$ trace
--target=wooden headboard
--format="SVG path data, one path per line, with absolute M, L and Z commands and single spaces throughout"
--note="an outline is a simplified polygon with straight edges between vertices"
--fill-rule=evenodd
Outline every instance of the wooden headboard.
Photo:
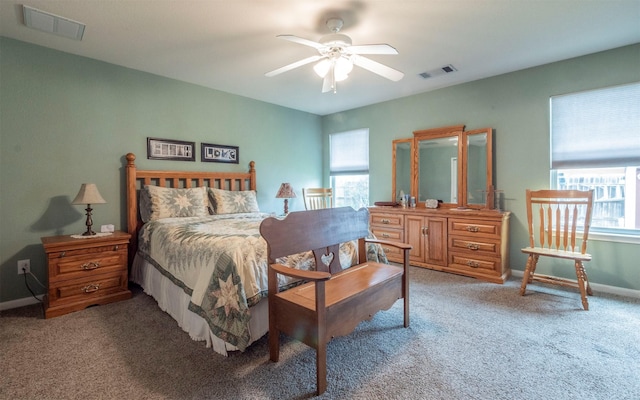
M 136 156 L 132 153 L 127 153 L 126 176 L 127 230 L 131 237 L 129 252 L 130 265 L 137 250 L 138 233 L 143 223 L 140 217 L 138 204 L 139 198 L 139 190 L 145 185 L 152 185 L 170 188 L 187 188 L 204 186 L 233 191 L 256 190 L 256 180 L 255 161 L 249 162 L 249 172 L 224 172 L 202 171 L 137 170 L 135 163 Z

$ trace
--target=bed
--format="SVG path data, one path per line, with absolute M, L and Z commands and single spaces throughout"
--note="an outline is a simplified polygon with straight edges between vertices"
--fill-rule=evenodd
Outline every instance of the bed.
M 156 300 L 160 308 L 174 318 L 178 324 L 194 340 L 206 342 L 206 346 L 223 355 L 236 350 L 243 351 L 252 343 L 265 335 L 268 330 L 267 279 L 266 243 L 258 233 L 261 220 L 272 215 L 260 211 L 256 197 L 256 179 L 255 162 L 249 162 L 249 172 L 210 172 L 142 170 L 136 169 L 134 153 L 126 154 L 126 182 L 127 224 L 131 239 L 129 252 L 131 269 L 130 279 Z M 281 262 L 298 269 L 314 269 L 312 254 L 301 254 L 289 257 Z M 340 250 L 340 260 L 345 268 L 356 261 L 356 248 L 353 243 L 344 243 Z M 384 254 L 378 245 L 367 248 L 369 259 L 386 261 Z M 280 285 L 283 289 L 298 283 L 283 276 Z

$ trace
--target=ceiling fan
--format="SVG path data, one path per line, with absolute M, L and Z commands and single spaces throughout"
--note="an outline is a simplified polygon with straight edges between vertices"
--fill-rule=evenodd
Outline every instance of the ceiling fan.
M 338 33 L 343 26 L 343 20 L 338 18 L 331 18 L 325 23 L 332 33 L 321 38 L 319 42 L 309 40 L 292 35 L 278 35 L 277 37 L 314 48 L 318 51 L 318 55 L 311 56 L 272 71 L 265 74 L 268 78 L 305 65 L 318 61 L 314 66 L 314 70 L 323 80 L 322 92 L 337 91 L 337 83 L 347 78 L 354 65 L 358 66 L 393 81 L 398 81 L 403 78 L 404 73 L 362 56 L 363 54 L 394 55 L 399 53 L 395 48 L 387 44 L 352 45 L 351 37 Z

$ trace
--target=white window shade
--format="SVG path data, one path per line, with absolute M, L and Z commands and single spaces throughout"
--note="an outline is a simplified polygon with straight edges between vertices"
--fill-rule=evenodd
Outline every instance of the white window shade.
M 610 167 L 640 165 L 640 82 L 626 85 L 559 96 L 551 97 L 551 169 L 559 169 L 590 167 Z
M 339 133 L 330 134 L 330 171 L 331 175 L 346 174 L 366 174 L 369 170 L 369 133 L 367 128 L 357 130 Z

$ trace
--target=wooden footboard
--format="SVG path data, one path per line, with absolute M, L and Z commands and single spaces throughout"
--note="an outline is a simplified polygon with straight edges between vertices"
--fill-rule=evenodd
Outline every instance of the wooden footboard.
M 136 156 L 129 152 L 126 156 L 126 178 L 127 230 L 131 235 L 129 254 L 129 264 L 130 266 L 137 249 L 138 232 L 143 224 L 139 212 L 139 190 L 145 185 L 151 185 L 169 188 L 188 188 L 204 186 L 233 191 L 256 190 L 256 180 L 255 161 L 249 162 L 249 172 L 185 171 L 157 170 L 140 170 L 136 168 L 135 162 Z

